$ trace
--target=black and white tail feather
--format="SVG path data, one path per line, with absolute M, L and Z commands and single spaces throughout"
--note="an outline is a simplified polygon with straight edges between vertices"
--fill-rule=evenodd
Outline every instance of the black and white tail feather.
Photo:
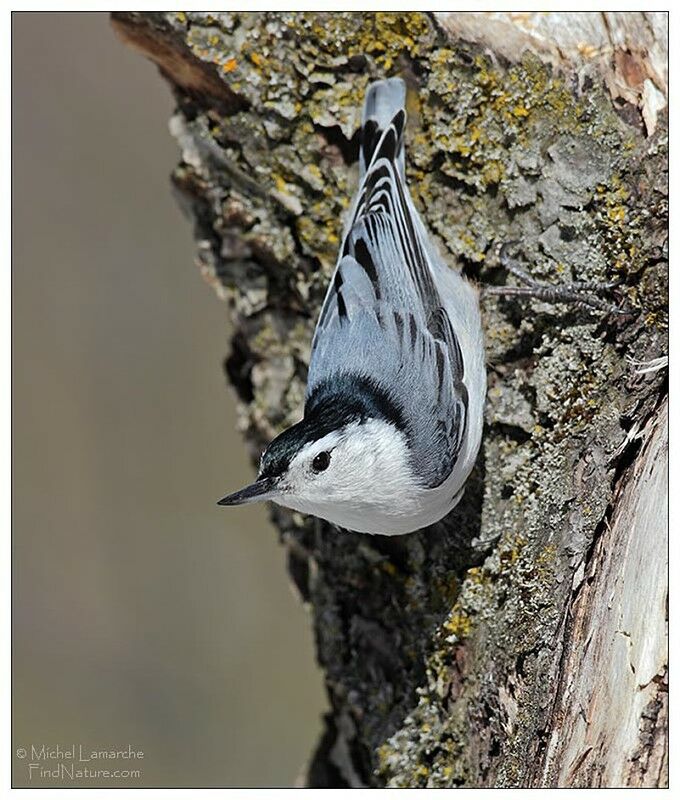
M 381 154 L 395 165 L 400 177 L 405 182 L 405 170 L 403 134 L 406 119 L 405 106 L 405 85 L 399 78 L 372 83 L 369 87 L 366 94 L 362 116 L 362 125 L 360 149 L 360 179 L 363 180 L 374 159 L 379 145 L 385 134 L 389 134 L 389 142 L 387 146 L 392 148 L 391 153 L 385 150 Z

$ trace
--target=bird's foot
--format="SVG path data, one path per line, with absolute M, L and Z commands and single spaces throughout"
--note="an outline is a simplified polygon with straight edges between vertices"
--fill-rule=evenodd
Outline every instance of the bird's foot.
M 631 311 L 598 295 L 610 293 L 619 285 L 619 281 L 607 282 L 577 281 L 559 285 L 550 285 L 539 282 L 523 269 L 517 260 L 510 256 L 510 250 L 517 242 L 508 242 L 501 247 L 498 256 L 499 264 L 520 281 L 524 285 L 512 286 L 484 286 L 483 294 L 510 297 L 530 297 L 550 303 L 566 303 L 586 308 L 592 308 L 613 315 L 629 315 Z

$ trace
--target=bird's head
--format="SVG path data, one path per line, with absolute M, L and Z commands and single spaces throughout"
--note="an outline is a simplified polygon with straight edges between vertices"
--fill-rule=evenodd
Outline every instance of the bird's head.
M 343 396 L 336 392 L 321 402 L 308 403 L 304 420 L 284 431 L 271 442 L 262 455 L 258 476 L 255 482 L 219 501 L 219 505 L 235 505 L 263 500 L 271 500 L 283 506 L 320 517 L 352 530 L 371 530 L 370 522 L 374 517 L 401 513 L 416 487 L 406 436 L 399 424 L 398 416 L 367 402 L 367 397 Z

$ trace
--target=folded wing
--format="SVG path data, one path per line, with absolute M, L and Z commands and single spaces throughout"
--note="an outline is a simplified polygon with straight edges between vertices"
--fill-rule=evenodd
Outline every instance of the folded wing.
M 452 471 L 465 435 L 467 399 L 461 350 L 437 286 L 437 270 L 445 269 L 428 246 L 421 221 L 404 186 L 403 171 L 404 90 L 402 81 L 394 79 L 372 85 L 366 103 L 361 152 L 362 180 L 335 271 L 325 299 L 313 341 L 306 398 L 310 398 L 320 383 L 353 374 L 373 378 L 404 411 L 415 471 L 429 488 L 439 485 Z

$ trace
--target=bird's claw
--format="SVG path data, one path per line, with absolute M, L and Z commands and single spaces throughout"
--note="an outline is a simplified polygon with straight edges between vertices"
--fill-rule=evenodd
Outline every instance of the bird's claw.
M 583 307 L 588 307 L 619 316 L 632 316 L 632 311 L 609 302 L 596 295 L 609 292 L 622 285 L 619 279 L 607 282 L 587 281 L 576 281 L 559 285 L 541 283 L 523 269 L 511 254 L 512 250 L 521 244 L 517 241 L 509 241 L 502 244 L 498 251 L 498 263 L 524 285 L 518 286 L 490 286 L 485 289 L 486 294 L 505 296 L 519 296 L 530 297 L 552 303 L 568 303 Z

